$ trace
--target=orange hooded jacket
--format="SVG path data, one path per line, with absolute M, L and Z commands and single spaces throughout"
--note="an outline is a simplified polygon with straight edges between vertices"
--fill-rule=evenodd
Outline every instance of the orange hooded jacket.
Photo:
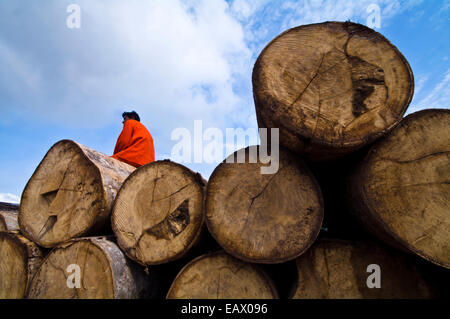
M 153 139 L 150 133 L 143 124 L 135 120 L 130 119 L 124 122 L 123 129 L 117 140 L 113 156 L 111 157 L 126 163 L 135 167 L 139 167 L 155 160 L 155 153 Z

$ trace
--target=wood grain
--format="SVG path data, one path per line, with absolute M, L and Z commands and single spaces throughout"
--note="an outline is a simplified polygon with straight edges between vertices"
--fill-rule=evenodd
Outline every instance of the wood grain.
M 328 160 L 350 153 L 384 135 L 399 123 L 413 96 L 414 82 L 412 71 L 407 61 L 397 48 L 380 34 L 365 26 L 349 22 L 327 22 L 317 24 L 305 25 L 287 30 L 270 42 L 259 56 L 254 66 L 252 80 L 255 105 L 259 127 L 280 128 L 280 144 L 313 160 Z

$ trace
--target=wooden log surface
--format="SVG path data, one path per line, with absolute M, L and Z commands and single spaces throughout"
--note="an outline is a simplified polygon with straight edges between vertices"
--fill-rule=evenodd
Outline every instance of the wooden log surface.
M 384 135 L 399 123 L 413 96 L 414 82 L 412 71 L 407 61 L 397 48 L 380 34 L 365 26 L 349 22 L 326 22 L 318 24 L 304 25 L 286 31 L 270 42 L 261 53 L 254 66 L 252 79 L 255 105 L 259 127 L 280 128 L 280 144 L 313 160 L 326 160 L 350 153 Z
M 6 203 L 0 202 L 0 231 L 15 231 L 19 229 L 18 221 L 18 217 L 19 205 L 17 204 Z
M 278 296 L 276 289 L 271 280 L 257 265 L 245 262 L 235 258 L 222 251 L 212 253 L 200 256 L 193 260 L 184 267 L 177 276 L 171 286 L 167 295 L 167 299 L 276 299 Z
M 130 258 L 143 265 L 155 265 L 169 262 L 181 258 L 197 243 L 204 228 L 204 218 L 203 214 L 204 200 L 204 190 L 206 182 L 199 173 L 195 173 L 186 167 L 177 163 L 168 160 L 151 162 L 139 168 L 127 178 L 117 196 L 112 215 L 112 228 L 116 236 L 119 245 Z
M 437 290 L 425 280 L 422 274 L 410 256 L 391 249 L 387 246 L 372 242 L 354 242 L 338 240 L 323 240 L 317 242 L 303 255 L 296 260 L 297 264 L 298 276 L 297 286 L 292 298 L 297 299 L 408 299 L 436 298 Z M 369 278 L 376 275 L 374 268 L 367 268 L 371 265 L 379 266 L 379 287 L 375 286 L 376 282 L 375 277 Z
M 145 298 L 152 295 L 151 278 L 145 274 L 144 269 L 127 258 L 115 243 L 111 241 L 112 237 L 85 237 L 71 240 L 55 247 L 47 256 L 31 282 L 27 298 L 36 299 L 130 299 Z M 75 277 L 77 265 L 80 271 L 79 288 Z
M 51 147 L 29 180 L 22 195 L 19 214 L 19 225 L 22 233 L 31 240 L 44 247 L 52 247 L 60 243 L 76 237 L 91 235 L 98 231 L 108 223 L 114 199 L 122 183 L 135 168 L 89 148 L 69 140 L 62 140 Z
M 440 266 L 450 268 L 450 110 L 429 109 L 408 115 L 395 130 L 374 145 L 350 177 L 347 192 L 347 200 L 355 217 L 374 235 L 395 247 L 412 252 Z
M 44 250 L 15 231 L 0 231 L 0 299 L 17 299 L 24 298 L 30 283 L 31 279 L 40 265 L 45 254 Z
M 245 261 L 259 263 L 279 263 L 294 259 L 304 252 L 315 240 L 319 232 L 323 217 L 323 201 L 320 189 L 315 179 L 302 161 L 291 153 L 281 148 L 279 154 L 279 167 L 277 172 L 273 174 L 261 174 L 261 167 L 266 165 L 261 162 L 259 156 L 252 160 L 252 153 L 259 153 L 257 146 L 245 148 L 245 163 L 229 163 L 225 161 L 216 167 L 208 182 L 205 209 L 205 214 L 207 226 L 211 234 L 222 247 L 230 254 Z M 238 151 L 230 156 L 238 155 Z

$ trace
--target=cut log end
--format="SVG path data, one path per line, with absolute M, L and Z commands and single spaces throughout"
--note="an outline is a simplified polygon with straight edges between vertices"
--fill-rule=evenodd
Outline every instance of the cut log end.
M 167 299 L 275 299 L 279 297 L 273 284 L 264 272 L 255 265 L 237 259 L 223 252 L 217 252 L 198 257 L 186 265 L 177 276 L 172 284 L 167 295 Z
M 302 161 L 289 152 L 280 150 L 278 171 L 274 174 L 261 174 L 261 167 L 267 165 L 258 160 L 250 160 L 250 154 L 258 151 L 258 147 L 253 146 L 245 149 L 246 159 L 245 163 L 221 163 L 213 172 L 208 183 L 205 215 L 208 229 L 220 245 L 230 254 L 245 261 L 260 263 L 280 263 L 296 258 L 312 244 L 318 235 L 323 218 L 323 203 L 320 188 L 309 170 Z
M 362 25 L 352 23 L 327 22 L 318 24 L 306 25 L 288 30 L 270 42 L 257 59 L 253 72 L 253 89 L 259 127 L 280 127 L 280 143 L 291 150 L 304 154 L 313 159 L 326 159 L 341 156 L 361 147 L 383 135 L 400 121 L 412 98 L 414 84 L 412 71 L 408 63 L 399 50 L 380 34 Z
M 22 233 L 43 247 L 50 247 L 75 237 L 83 236 L 103 226 L 110 212 L 114 194 L 120 186 L 120 182 L 124 180 L 133 169 L 126 165 L 71 141 L 64 140 L 55 144 L 48 152 L 28 182 L 23 193 L 20 207 L 19 222 Z M 114 164 L 118 168 L 114 171 Z
M 30 281 L 41 261 L 43 256 L 43 253 L 39 247 L 22 236 L 17 232 L 0 232 L 0 299 L 17 299 L 24 298 Z
M 313 245 L 310 250 L 296 260 L 298 273 L 298 283 L 292 298 L 297 299 L 418 299 L 436 298 L 436 290 L 428 284 L 417 267 L 413 263 L 410 257 L 371 242 L 350 242 L 334 240 L 321 240 Z
M 112 216 L 112 227 L 117 238 L 120 246 L 130 258 L 144 265 L 155 265 L 169 262 L 184 256 L 195 243 L 201 231 L 203 223 L 204 180 L 187 168 L 179 164 L 168 161 L 156 161 L 141 167 L 132 174 L 124 183 L 117 197 Z
M 405 118 L 386 138 L 376 143 L 350 179 L 349 186 L 348 201 L 356 215 L 367 228 L 384 240 L 407 249 L 440 266 L 450 268 L 450 206 L 448 200 L 450 196 L 450 110 L 431 109 L 414 113 Z
M 28 298 L 35 299 L 102 299 L 139 298 L 143 296 L 142 284 L 146 282 L 142 269 L 138 269 L 143 273 L 135 273 L 138 268 L 131 267 L 125 256 L 114 243 L 102 237 L 91 237 L 71 240 L 54 248 L 44 261 L 31 282 Z

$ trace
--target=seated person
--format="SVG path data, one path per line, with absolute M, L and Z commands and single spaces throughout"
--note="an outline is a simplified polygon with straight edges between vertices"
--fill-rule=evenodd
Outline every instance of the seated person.
M 130 112 L 125 112 L 122 114 L 123 120 L 123 129 L 119 137 L 118 137 L 114 151 L 114 155 L 111 157 L 126 163 L 135 167 L 139 167 L 155 160 L 155 153 L 153 139 L 150 133 L 144 125 L 140 123 L 140 116 L 134 111 Z

